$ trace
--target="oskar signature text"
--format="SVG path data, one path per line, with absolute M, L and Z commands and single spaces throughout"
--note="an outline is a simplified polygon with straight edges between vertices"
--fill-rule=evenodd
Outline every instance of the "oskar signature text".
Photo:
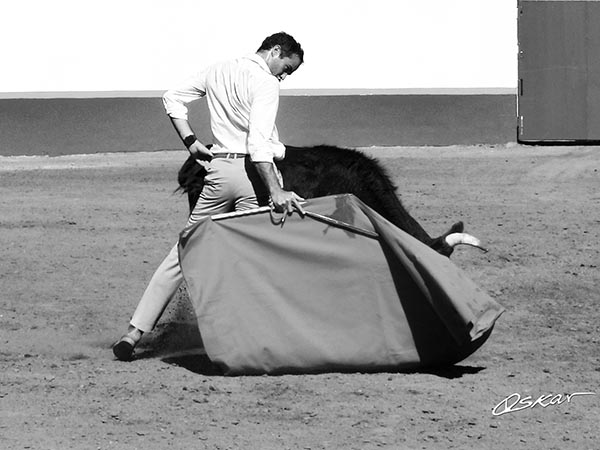
M 492 411 L 493 415 L 498 416 L 508 413 L 520 411 L 526 409 L 530 409 L 540 405 L 543 408 L 553 405 L 559 405 L 566 402 L 569 403 L 575 396 L 590 395 L 595 395 L 595 392 L 575 392 L 577 393 L 565 394 L 555 394 L 541 395 L 535 400 L 530 396 L 523 397 L 518 393 L 514 393 L 510 395 L 494 407 Z

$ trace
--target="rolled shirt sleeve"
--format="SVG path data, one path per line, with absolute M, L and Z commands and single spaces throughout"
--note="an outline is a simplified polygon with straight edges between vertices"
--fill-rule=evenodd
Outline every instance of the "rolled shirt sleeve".
M 253 162 L 272 162 L 283 158 L 285 154 L 285 146 L 279 140 L 277 129 L 275 123 L 279 105 L 279 82 L 274 76 L 259 85 L 255 91 L 251 103 L 251 107 L 249 117 L 249 126 L 247 147 L 250 157 Z
M 206 88 L 205 84 L 206 78 L 206 71 L 202 71 L 184 81 L 181 85 L 164 93 L 162 99 L 166 112 L 170 117 L 188 120 L 188 104 L 206 95 Z

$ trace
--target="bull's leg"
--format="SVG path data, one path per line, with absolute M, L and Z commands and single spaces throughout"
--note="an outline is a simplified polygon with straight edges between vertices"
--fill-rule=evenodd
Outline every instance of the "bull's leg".
M 190 214 L 191 214 L 195 207 L 197 202 L 200 195 L 200 193 L 198 192 L 189 192 L 187 193 L 188 197 L 188 201 L 189 209 Z
M 189 156 L 180 169 L 178 175 L 179 188 L 176 190 L 187 193 L 190 212 L 190 214 L 193 210 L 203 189 L 206 172 L 205 168 L 201 165 L 191 156 Z

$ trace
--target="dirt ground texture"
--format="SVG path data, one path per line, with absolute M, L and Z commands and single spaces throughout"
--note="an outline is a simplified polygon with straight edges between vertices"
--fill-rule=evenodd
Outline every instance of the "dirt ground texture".
M 478 449 L 600 449 L 600 270 L 600 148 L 588 146 L 536 147 L 511 144 L 498 146 L 403 148 L 372 148 L 365 151 L 379 158 L 392 174 L 406 207 L 434 235 L 441 234 L 453 221 L 464 219 L 468 231 L 480 237 L 491 251 L 484 253 L 469 247 L 458 248 L 451 259 L 506 309 L 485 345 L 465 361 L 441 371 L 223 377 L 200 357 L 185 352 L 198 346 L 199 336 L 184 295 L 172 303 L 154 333 L 144 337 L 136 360 L 130 363 L 115 361 L 109 346 L 120 336 L 152 273 L 173 243 L 187 216 L 186 198 L 174 193 L 177 170 L 186 157 L 183 151 L 79 156 L 0 158 L 0 374 L 0 447 L 4 449 Z M 593 392 L 568 401 L 494 416 L 494 407 L 513 393 L 532 396 Z

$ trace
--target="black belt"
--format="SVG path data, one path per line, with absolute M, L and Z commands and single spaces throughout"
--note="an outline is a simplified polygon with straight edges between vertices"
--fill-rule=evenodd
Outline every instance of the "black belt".
M 213 153 L 213 158 L 218 158 L 233 159 L 244 158 L 250 155 L 243 153 L 215 153 L 214 155 Z

